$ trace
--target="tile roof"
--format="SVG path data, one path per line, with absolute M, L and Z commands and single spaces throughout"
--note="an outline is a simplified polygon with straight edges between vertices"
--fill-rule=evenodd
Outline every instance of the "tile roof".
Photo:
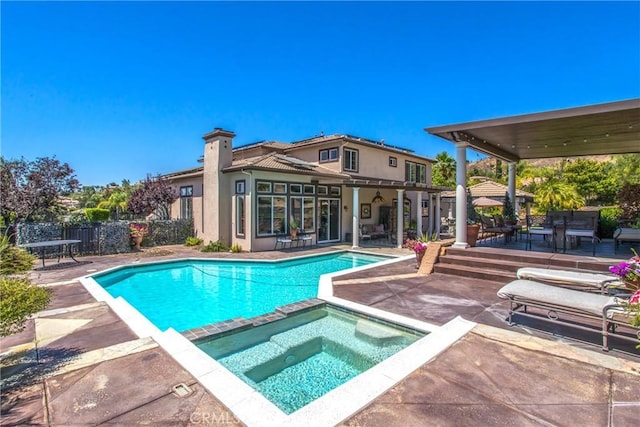
M 304 161 L 294 157 L 276 153 L 270 153 L 265 155 L 246 159 L 234 160 L 231 166 L 224 168 L 223 171 L 226 172 L 242 169 L 253 169 L 268 170 L 289 173 L 293 173 L 310 175 L 329 176 L 340 178 L 349 178 L 349 175 L 341 173 L 317 164 Z
M 487 180 L 487 181 L 468 187 L 471 193 L 472 197 L 504 197 L 506 192 L 508 191 L 508 187 L 495 181 Z M 516 197 L 523 197 L 533 199 L 534 195 L 531 193 L 516 189 Z M 447 191 L 442 193 L 442 197 L 449 198 L 456 198 L 456 191 Z

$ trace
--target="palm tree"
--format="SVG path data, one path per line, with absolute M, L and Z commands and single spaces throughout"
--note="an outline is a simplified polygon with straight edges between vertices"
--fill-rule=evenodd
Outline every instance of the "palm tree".
M 548 180 L 537 187 L 535 194 L 535 203 L 537 212 L 544 212 L 558 210 L 571 210 L 578 209 L 585 206 L 585 200 L 579 194 L 574 186 L 555 180 Z
M 455 186 L 456 166 L 456 161 L 446 152 L 444 151 L 436 155 L 436 163 L 434 166 L 434 173 L 433 180 L 435 185 L 446 186 Z
M 109 197 L 106 201 L 103 201 L 98 204 L 98 208 L 104 209 L 108 209 L 115 213 L 114 219 L 118 221 L 120 213 L 126 211 L 127 207 L 127 203 L 129 198 L 129 194 L 123 190 L 118 191 L 114 191 Z

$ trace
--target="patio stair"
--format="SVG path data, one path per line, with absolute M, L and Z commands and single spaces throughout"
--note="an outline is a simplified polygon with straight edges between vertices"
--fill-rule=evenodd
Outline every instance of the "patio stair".
M 445 256 L 440 256 L 438 263 L 434 267 L 435 272 L 490 281 L 505 284 L 515 279 L 517 270 L 522 267 L 555 268 L 569 270 L 603 272 L 607 273 L 611 262 L 591 260 L 583 257 L 559 254 L 541 253 L 518 250 L 509 250 L 481 247 L 465 249 L 457 249 L 448 247 Z

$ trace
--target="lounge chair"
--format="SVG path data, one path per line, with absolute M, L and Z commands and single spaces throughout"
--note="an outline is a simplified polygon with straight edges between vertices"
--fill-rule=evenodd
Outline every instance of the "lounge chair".
M 513 326 L 513 316 L 516 312 L 520 316 L 542 320 L 567 327 L 590 331 L 599 331 L 602 335 L 603 343 L 602 347 L 605 352 L 609 350 L 609 336 L 613 336 L 636 343 L 640 342 L 640 329 L 632 326 L 628 323 L 629 317 L 625 312 L 624 301 L 616 297 L 594 294 L 528 280 L 519 279 L 509 283 L 500 289 L 496 295 L 511 302 L 507 322 Z M 546 311 L 546 316 L 529 312 L 529 308 Z M 575 317 L 574 320 L 563 318 L 566 316 Z M 575 319 L 588 321 L 581 323 Z
M 606 293 L 609 286 L 616 284 L 621 284 L 619 277 L 605 274 L 580 272 L 575 271 L 528 267 L 523 267 L 518 270 L 516 274 L 518 279 L 527 279 L 568 286 L 580 290 L 597 290 L 602 294 Z

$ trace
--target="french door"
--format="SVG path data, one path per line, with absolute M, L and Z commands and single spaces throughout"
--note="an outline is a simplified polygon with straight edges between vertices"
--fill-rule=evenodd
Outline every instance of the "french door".
M 317 241 L 320 242 L 332 242 L 341 240 L 341 232 L 340 228 L 341 220 L 340 216 L 341 214 L 341 199 L 323 198 L 319 198 L 318 201 L 320 207 L 319 212 L 320 217 Z

